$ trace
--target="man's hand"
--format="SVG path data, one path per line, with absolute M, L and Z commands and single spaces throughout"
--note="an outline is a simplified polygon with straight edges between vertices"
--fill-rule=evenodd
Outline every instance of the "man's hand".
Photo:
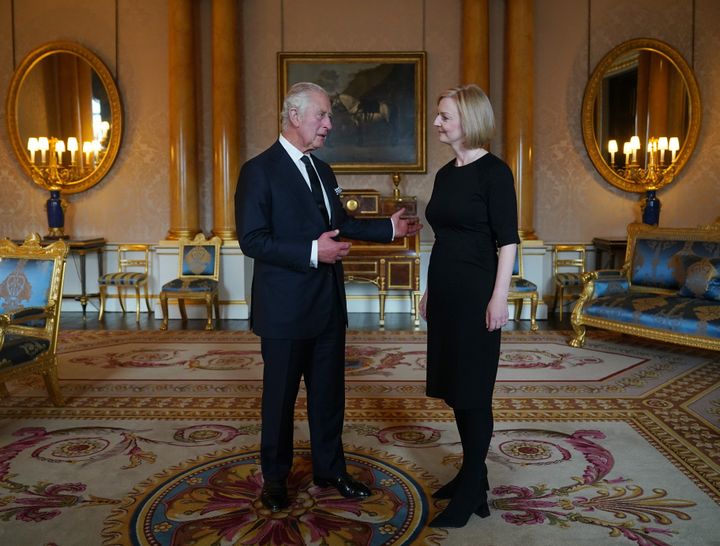
M 322 233 L 318 239 L 318 261 L 324 263 L 332 264 L 341 259 L 348 254 L 351 246 L 350 242 L 339 242 L 334 240 L 333 237 L 335 237 L 339 234 L 339 230 L 335 230 Z
M 423 226 L 419 222 L 417 217 L 402 217 L 406 210 L 405 208 L 401 208 L 390 217 L 393 224 L 396 238 L 400 237 L 411 236 L 419 232 Z

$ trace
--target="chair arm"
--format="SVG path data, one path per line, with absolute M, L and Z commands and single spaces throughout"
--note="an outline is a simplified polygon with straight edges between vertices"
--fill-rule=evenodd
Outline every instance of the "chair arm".
M 589 295 L 592 299 L 607 295 L 627 292 L 629 289 L 629 283 L 625 275 L 623 270 L 598 270 L 585 274 L 583 280 L 586 285 L 591 284 L 592 290 Z
M 11 323 L 11 318 L 6 314 L 0 314 L 0 349 L 2 349 L 4 343 L 4 339 L 6 330 Z
M 36 320 L 47 318 L 52 316 L 54 312 L 55 304 L 50 304 L 45 307 L 30 307 L 14 309 L 8 311 L 2 316 L 6 316 L 10 321 L 8 325 L 15 325 L 24 324 Z
M 584 307 L 589 304 L 592 300 L 605 295 L 627 292 L 629 289 L 629 284 L 623 270 L 595 270 L 597 271 L 587 272 L 582 274 L 583 286 L 580 296 L 573 310 L 571 321 L 574 326 L 580 324 L 580 318 L 584 311 Z
M 2 349 L 6 332 L 9 327 L 13 326 L 26 324 L 33 321 L 45 319 L 53 316 L 55 308 L 55 304 L 51 304 L 45 307 L 32 307 L 13 309 L 0 314 L 0 349 Z

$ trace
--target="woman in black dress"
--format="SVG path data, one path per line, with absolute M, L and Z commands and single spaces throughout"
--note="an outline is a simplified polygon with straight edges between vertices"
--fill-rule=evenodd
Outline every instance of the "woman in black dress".
M 434 123 L 441 141 L 452 148 L 456 157 L 437 172 L 431 197 L 426 210 L 426 217 L 436 236 L 429 264 L 427 287 L 420 303 L 420 313 L 428 323 L 427 372 L 427 395 L 442 399 L 453 409 L 463 449 L 463 464 L 457 476 L 433 494 L 434 498 L 451 499 L 446 509 L 430 523 L 430 527 L 463 527 L 474 512 L 481 517 L 489 516 L 487 500 L 488 479 L 485 461 L 493 431 L 492 396 L 498 366 L 502 326 L 508 321 L 507 297 L 518 243 L 517 208 L 512 172 L 502 160 L 487 151 L 486 147 L 494 131 L 493 110 L 485 93 L 474 84 L 445 91 L 438 100 L 438 113 Z

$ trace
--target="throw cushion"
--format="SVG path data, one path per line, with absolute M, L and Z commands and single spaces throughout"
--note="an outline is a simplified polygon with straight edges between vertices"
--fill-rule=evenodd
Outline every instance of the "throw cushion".
M 686 274 L 685 281 L 678 294 L 682 296 L 703 298 L 718 301 L 720 301 L 720 258 L 706 258 L 693 255 L 688 255 L 682 259 Z

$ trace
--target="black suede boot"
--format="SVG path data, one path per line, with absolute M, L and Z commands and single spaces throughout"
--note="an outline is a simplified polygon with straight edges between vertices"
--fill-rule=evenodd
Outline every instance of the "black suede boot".
M 463 527 L 473 513 L 484 518 L 490 515 L 485 485 L 487 481 L 487 469 L 485 461 L 490 442 L 493 426 L 492 411 L 491 407 L 463 410 L 455 410 L 456 419 L 463 447 L 463 463 L 461 471 L 455 479 L 455 488 L 450 502 L 444 511 L 434 518 L 430 523 L 429 527 Z M 448 483 L 448 490 L 452 488 Z

